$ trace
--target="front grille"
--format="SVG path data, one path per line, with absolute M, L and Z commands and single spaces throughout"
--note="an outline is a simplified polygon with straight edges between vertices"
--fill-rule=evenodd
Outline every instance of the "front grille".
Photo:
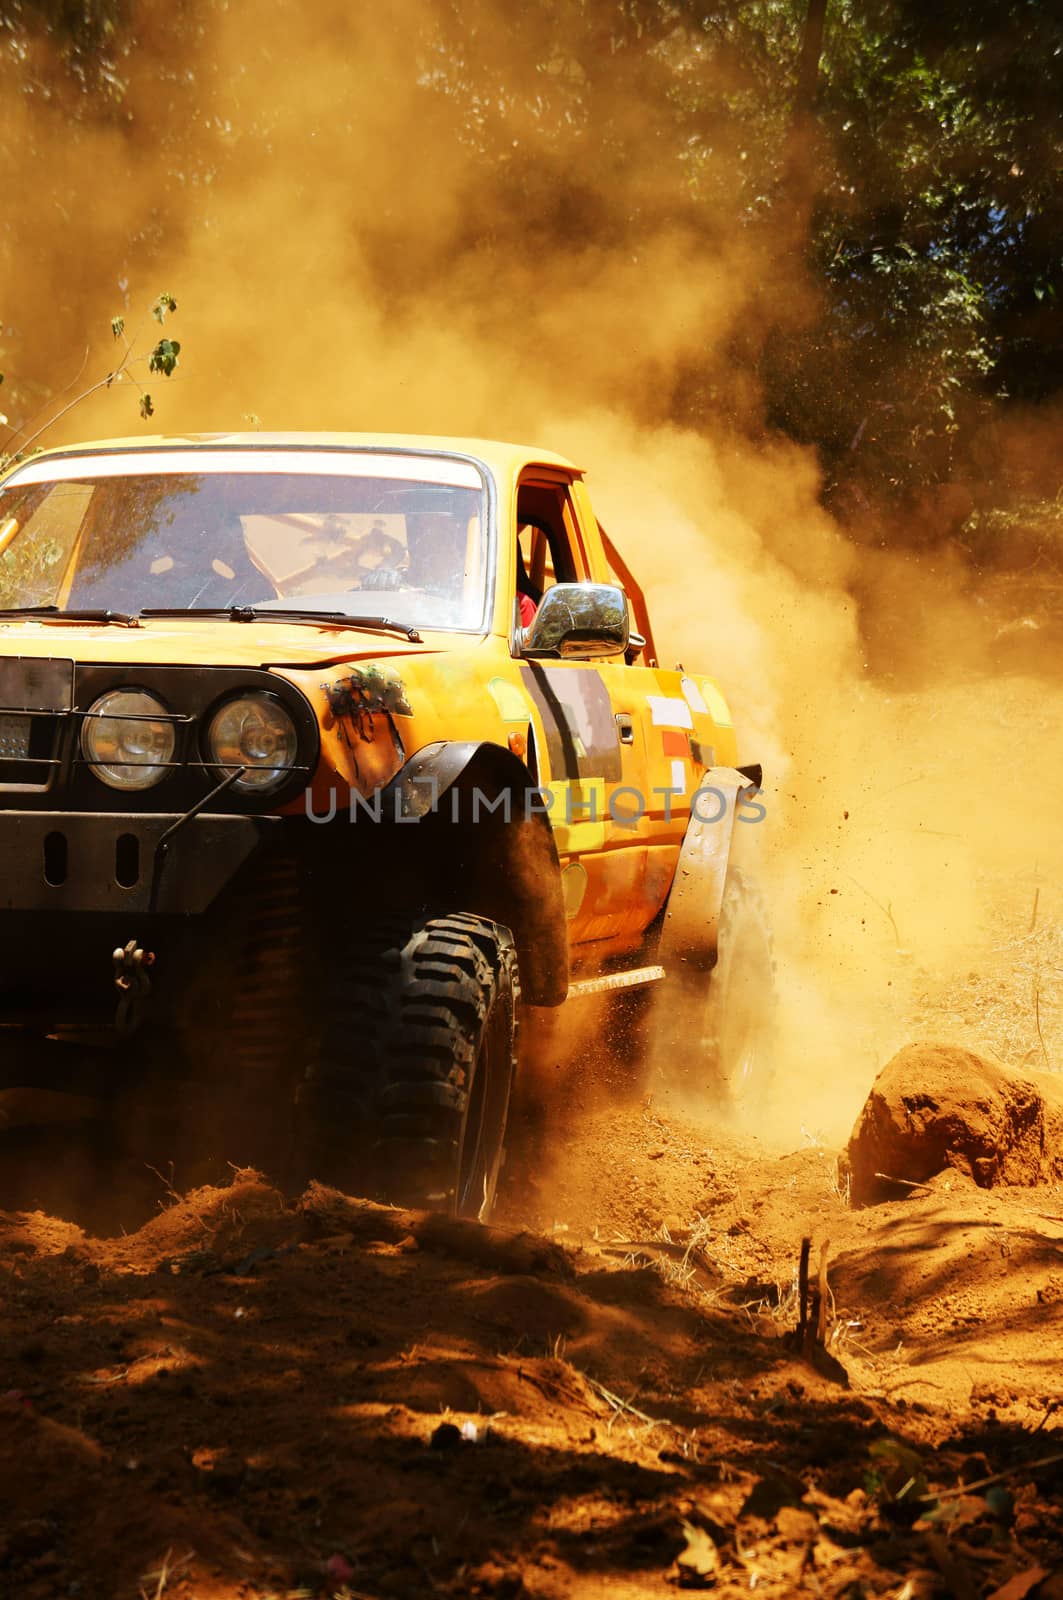
M 0 713 L 0 790 L 47 789 L 60 763 L 60 736 L 67 713 L 51 714 L 42 712 L 20 715 L 5 710 Z
M 73 706 L 73 660 L 15 656 L 0 658 L 0 790 L 48 789 L 60 759 L 59 741 L 62 722 Z
M 0 761 L 25 760 L 30 754 L 31 731 L 32 719 L 28 716 L 21 716 L 9 713 L 0 713 Z
M 282 700 L 299 730 L 301 759 L 293 768 L 289 785 L 268 795 L 269 809 L 292 798 L 298 786 L 312 771 L 318 756 L 318 730 L 312 707 L 300 691 L 267 670 L 241 667 L 91 662 L 56 661 L 0 656 L 0 741 L 0 803 L 0 812 L 25 809 L 83 813 L 125 812 L 131 802 L 129 792 L 108 787 L 92 770 L 81 751 L 81 734 L 92 707 L 104 692 L 127 688 L 143 690 L 160 700 L 176 730 L 175 750 L 165 775 L 152 788 L 136 792 L 136 813 L 182 814 L 204 801 L 218 785 L 220 774 L 204 757 L 198 733 L 219 703 L 229 695 L 264 689 Z M 240 795 L 228 790 L 222 807 L 227 814 L 260 814 L 264 808 L 256 794 Z

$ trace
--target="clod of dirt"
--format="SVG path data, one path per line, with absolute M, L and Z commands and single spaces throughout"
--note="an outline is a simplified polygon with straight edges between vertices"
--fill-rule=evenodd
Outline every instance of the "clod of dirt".
M 999 1184 L 1033 1185 L 1063 1177 L 1063 1084 L 1045 1074 L 1021 1074 L 955 1045 L 915 1044 L 903 1048 L 881 1071 L 858 1118 L 848 1146 L 853 1202 L 862 1205 L 896 1197 L 913 1185 L 921 1186 L 948 1168 L 959 1170 L 984 1189 Z
M 431 1435 L 429 1443 L 431 1448 L 437 1450 L 452 1450 L 460 1448 L 463 1442 L 461 1430 L 455 1424 L 444 1422 L 438 1425 Z
M 297 1206 L 306 1237 L 348 1237 L 356 1242 L 387 1241 L 406 1254 L 422 1251 L 446 1253 L 473 1265 L 510 1273 L 546 1272 L 569 1277 L 573 1268 L 563 1248 L 532 1233 L 485 1226 L 468 1219 L 456 1219 L 433 1213 L 407 1211 L 351 1198 L 312 1180 Z

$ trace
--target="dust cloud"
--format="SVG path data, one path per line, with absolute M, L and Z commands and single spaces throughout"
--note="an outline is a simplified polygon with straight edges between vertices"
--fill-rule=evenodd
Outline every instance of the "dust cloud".
M 999 596 L 983 592 L 963 553 L 891 552 L 892 529 L 854 544 L 824 510 L 815 457 L 765 431 L 750 365 L 734 364 L 736 342 L 755 352 L 762 313 L 799 318 L 813 293 L 789 239 L 727 225 L 696 229 L 655 165 L 652 106 L 628 77 L 607 110 L 627 139 L 625 159 L 612 164 L 563 119 L 564 59 L 499 5 L 470 6 L 458 49 L 427 0 L 400 0 L 387 13 L 321 0 L 299 7 L 265 0 L 185 8 L 179 29 L 160 4 L 134 6 L 136 42 L 120 61 L 129 86 L 121 103 L 77 107 L 45 40 L 0 71 L 0 133 L 21 152 L 0 249 L 3 314 L 39 384 L 24 384 L 24 412 L 113 361 L 108 320 L 122 312 L 130 332 L 160 289 L 175 294 L 182 363 L 174 379 L 150 384 L 161 431 L 339 428 L 532 438 L 586 467 L 599 514 L 649 592 L 662 659 L 715 675 L 734 709 L 742 759 L 765 763 L 768 814 L 756 840 L 773 916 L 785 1019 L 774 1112 L 780 1138 L 843 1138 L 878 1066 L 909 1036 L 921 998 L 992 970 L 1001 937 L 1021 924 L 1035 892 L 1047 917 L 1063 845 L 1063 821 L 1048 799 L 1063 768 L 1059 739 L 1063 698 L 1052 663 L 1035 653 L 1000 666 Z M 143 432 L 128 382 L 99 392 L 60 424 L 47 441 Z M 692 351 L 707 365 L 717 396 L 715 424 L 694 434 L 666 421 Z M 477 122 L 511 133 L 507 162 L 490 174 L 475 149 Z M 735 154 L 722 128 L 714 157 L 721 194 Z M 538 82 L 539 105 L 512 85 Z
M 724 686 L 735 716 L 742 760 L 763 760 L 768 815 L 745 844 L 770 905 L 781 1001 L 774 1104 L 751 1107 L 750 1125 L 769 1140 L 844 1140 L 877 1070 L 907 1039 L 927 1032 L 1008 1055 L 1013 1064 L 1043 1069 L 1059 1063 L 1063 1034 L 1046 972 L 1035 1025 L 1038 954 L 1028 935 L 1059 917 L 1063 823 L 1050 798 L 1063 771 L 1058 639 L 1012 655 L 1016 638 L 1038 638 L 1016 628 L 1007 590 L 978 579 L 947 551 L 933 562 L 852 546 L 820 507 L 814 466 L 807 454 L 785 445 L 744 445 L 622 429 L 602 441 L 597 508 L 648 587 L 662 663 L 706 666 Z M 1000 1024 L 993 998 L 1021 1009 L 1027 1027 Z M 1027 785 L 1026 752 L 1038 769 L 1035 785 Z

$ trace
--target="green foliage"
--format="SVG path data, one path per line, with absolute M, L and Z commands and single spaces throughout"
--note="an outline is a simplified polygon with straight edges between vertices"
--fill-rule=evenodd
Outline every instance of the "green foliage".
M 919 1502 L 927 1497 L 928 1487 L 921 1458 L 910 1446 L 898 1440 L 887 1437 L 872 1442 L 868 1449 L 873 1463 L 866 1477 L 866 1490 L 879 1501 L 880 1505 L 895 1512 L 902 1507 L 915 1519 L 919 1512 Z
M 762 287 L 720 366 L 719 352 L 692 349 L 649 419 L 698 424 L 733 405 L 733 373 L 756 374 L 770 424 L 817 448 L 834 489 L 858 490 L 854 504 L 905 503 L 937 481 L 974 477 L 969 450 L 992 409 L 1018 396 L 1039 401 L 1063 388 L 1062 187 L 1063 15 L 1028 0 L 926 4 L 917 0 L 831 0 L 811 116 L 797 98 L 797 67 L 809 14 L 808 0 L 740 0 L 716 10 L 633 0 L 560 0 L 517 9 L 501 40 L 483 1 L 459 8 L 441 5 L 431 56 L 433 91 L 450 104 L 481 163 L 482 209 L 473 225 L 498 256 L 530 249 L 548 265 L 576 247 L 621 257 L 667 228 L 703 238 L 708 266 L 717 248 L 741 240 L 761 263 Z M 657 286 L 647 285 L 647 315 Z
M 424 150 L 460 151 L 460 163 L 441 161 L 442 182 L 455 184 L 453 230 L 427 231 L 411 253 L 401 206 L 362 209 L 350 220 L 374 293 L 385 312 L 430 293 L 466 308 L 487 269 L 503 285 L 535 263 L 542 284 L 563 286 L 595 272 L 634 283 L 634 314 L 653 322 L 669 289 L 654 278 L 654 242 L 681 240 L 681 270 L 719 280 L 741 312 L 666 361 L 625 349 L 628 403 L 639 420 L 716 428 L 723 416 L 752 431 L 777 429 L 817 450 L 835 507 L 856 517 L 881 506 L 905 513 L 941 482 L 961 482 L 977 500 L 989 475 L 980 450 L 988 422 L 1063 393 L 1063 122 L 1063 12 L 1033 0 L 830 0 L 818 61 L 808 0 L 735 0 L 709 9 L 683 0 L 543 0 L 502 10 L 501 0 L 426 0 L 413 12 L 373 16 L 378 37 L 395 29 L 394 87 Z M 149 0 L 22 0 L 10 25 L 21 41 L 46 39 L 62 63 L 62 83 L 28 74 L 25 92 L 61 105 L 67 132 L 131 119 L 130 140 L 159 140 L 182 204 L 171 217 L 161 202 L 130 229 L 133 251 L 162 262 L 169 228 L 201 225 L 189 198 L 225 177 L 226 162 L 274 158 L 272 122 L 250 89 L 270 28 L 248 29 L 227 92 L 224 140 L 208 141 L 202 111 L 216 93 L 208 43 L 226 0 L 166 9 Z M 326 142 L 336 165 L 366 137 L 365 123 L 308 104 L 303 119 L 308 179 Z M 177 341 L 160 340 L 148 370 L 173 374 Z M 159 295 L 150 312 L 161 326 L 177 307 L 173 295 Z M 164 30 L 165 56 L 151 53 Z
M 1019 491 L 1008 503 L 977 508 L 969 518 L 964 530 L 964 542 L 979 562 L 987 562 L 995 558 L 1017 571 L 1038 573 L 1042 578 L 1046 571 L 1063 572 L 1063 491 L 1055 500 L 1024 495 Z
M 145 359 L 135 354 L 135 339 L 131 342 L 125 338 L 125 319 L 118 314 L 109 321 L 112 340 L 122 339 L 124 350 L 118 365 L 105 372 L 102 376 L 64 405 L 25 438 L 23 429 L 13 429 L 5 442 L 6 449 L 0 449 L 0 472 L 29 452 L 36 442 L 56 422 L 100 389 L 108 388 L 127 377 L 132 379 L 139 392 L 139 415 L 144 422 L 154 417 L 155 409 L 151 394 L 144 390 L 135 377 L 135 367 L 146 359 L 149 373 L 171 377 L 179 362 L 180 342 L 167 338 L 160 339 Z M 176 300 L 170 295 L 162 295 L 151 307 L 152 314 L 160 323 L 167 313 L 176 311 Z
M 111 103 L 121 102 L 128 86 L 121 74 L 121 25 L 127 22 L 130 9 L 126 0 L 82 0 L 81 4 L 66 0 L 9 0 L 8 4 L 0 8 L 0 22 L 16 36 L 20 33 L 45 37 L 59 53 L 72 79 L 85 95 Z
M 160 373 L 165 376 L 171 376 L 178 364 L 179 351 L 181 347 L 179 342 L 167 338 L 159 341 L 149 356 L 148 365 L 149 371 L 153 373 Z

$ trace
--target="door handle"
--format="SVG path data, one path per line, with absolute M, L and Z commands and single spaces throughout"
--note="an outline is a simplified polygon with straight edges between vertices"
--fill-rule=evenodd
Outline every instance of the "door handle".
M 634 728 L 632 715 L 625 713 L 616 713 L 615 717 L 620 743 L 630 745 L 634 743 Z

